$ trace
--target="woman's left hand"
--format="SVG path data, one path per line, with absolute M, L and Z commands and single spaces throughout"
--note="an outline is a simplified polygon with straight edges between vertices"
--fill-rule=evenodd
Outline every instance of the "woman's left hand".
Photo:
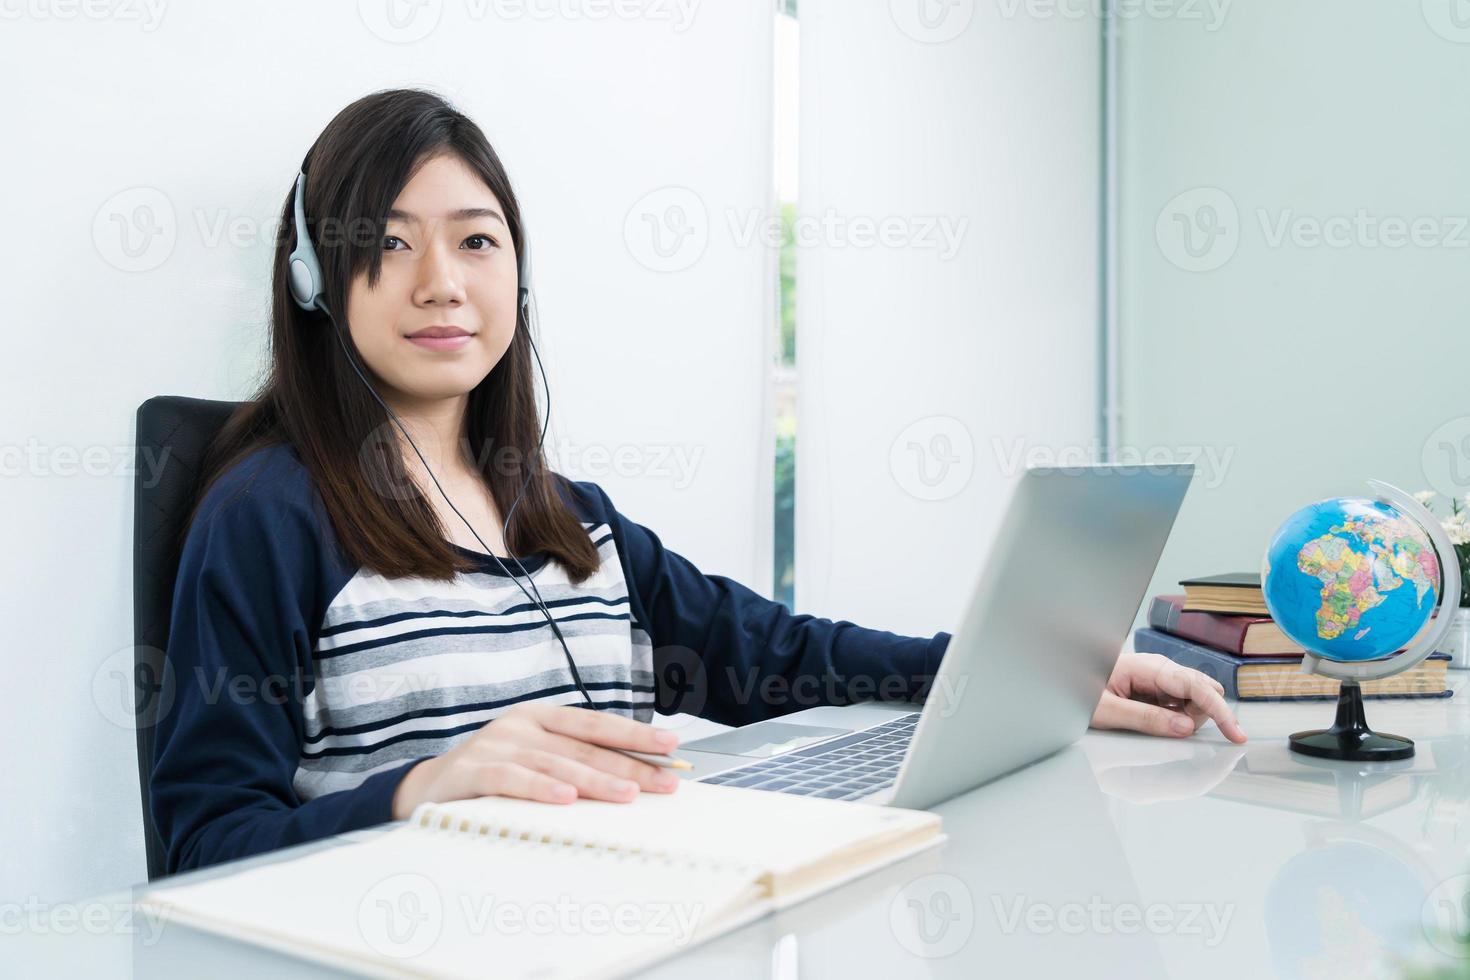
M 1159 654 L 1124 653 L 1119 659 L 1090 723 L 1093 728 L 1132 730 L 1154 735 L 1179 738 L 1193 734 L 1206 718 L 1213 719 L 1226 738 L 1235 743 L 1246 742 L 1246 734 L 1235 718 L 1223 696 L 1223 687 L 1202 672 L 1179 665 Z

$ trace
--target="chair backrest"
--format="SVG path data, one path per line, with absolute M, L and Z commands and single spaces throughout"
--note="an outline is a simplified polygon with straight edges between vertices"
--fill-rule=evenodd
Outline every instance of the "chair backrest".
M 172 696 L 162 684 L 171 617 L 171 605 L 186 522 L 198 491 L 205 455 L 229 417 L 243 403 L 160 395 L 147 400 L 137 409 L 135 449 L 135 504 L 133 550 L 134 670 L 136 748 L 149 881 L 165 875 L 163 844 L 152 821 L 149 797 L 155 728 L 161 704 L 166 707 Z

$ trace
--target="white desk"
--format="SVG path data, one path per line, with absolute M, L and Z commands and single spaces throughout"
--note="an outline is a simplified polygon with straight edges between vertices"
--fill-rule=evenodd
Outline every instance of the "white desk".
M 1371 765 L 1308 761 L 1288 754 L 1284 737 L 1292 731 L 1331 724 L 1332 702 L 1236 705 L 1250 743 L 1232 747 L 1213 726 L 1185 741 L 1097 731 L 1048 759 L 940 806 L 950 840 L 943 846 L 681 954 L 649 976 L 820 978 L 938 976 L 1233 977 L 1237 978 L 1401 976 L 1406 961 L 1470 973 L 1470 961 L 1443 954 L 1426 937 L 1421 910 L 1446 911 L 1470 888 L 1470 834 L 1470 697 L 1464 673 L 1453 672 L 1453 699 L 1367 702 L 1371 726 L 1417 739 L 1415 759 Z M 50 910 L 43 926 L 15 929 L 17 915 L 0 919 L 13 975 L 115 977 L 336 976 L 318 967 L 174 925 L 123 920 L 135 888 L 77 903 L 68 927 Z M 916 931 L 913 908 L 924 909 L 925 932 Z

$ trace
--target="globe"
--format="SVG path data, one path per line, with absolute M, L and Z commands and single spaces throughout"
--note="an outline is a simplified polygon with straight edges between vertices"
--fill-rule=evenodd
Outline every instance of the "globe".
M 1429 534 L 1419 521 L 1384 500 L 1346 497 L 1323 500 L 1299 509 L 1283 522 L 1269 543 L 1262 565 L 1262 587 L 1268 612 L 1285 634 L 1312 653 L 1327 660 L 1350 662 L 1380 659 L 1408 646 L 1428 623 L 1436 607 L 1441 569 Z

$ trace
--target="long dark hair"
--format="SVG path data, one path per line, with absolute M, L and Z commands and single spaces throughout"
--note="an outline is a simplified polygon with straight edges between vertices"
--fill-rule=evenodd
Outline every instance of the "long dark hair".
M 234 413 L 207 455 L 195 505 L 219 476 L 253 450 L 281 442 L 292 446 L 313 479 L 345 553 L 356 565 L 389 577 L 413 576 L 444 580 L 479 566 L 446 542 L 438 516 L 404 466 L 394 424 L 355 373 L 325 312 L 300 310 L 288 292 L 288 257 L 294 246 L 294 184 L 283 205 L 273 264 L 270 371 L 254 398 Z M 516 248 L 526 247 L 518 203 L 504 167 L 479 127 L 438 95 L 418 89 L 392 89 L 369 94 L 341 110 L 318 137 L 306 156 L 305 213 L 325 279 L 325 299 L 361 365 L 345 319 L 350 282 L 365 268 L 370 289 L 380 280 L 386 213 L 418 167 L 436 154 L 453 153 L 480 177 L 497 198 Z M 514 555 L 545 553 L 562 564 L 571 580 L 580 583 L 598 569 L 599 556 L 586 530 L 556 491 L 557 476 L 546 468 L 537 447 L 541 435 L 530 345 L 531 303 L 520 311 L 513 339 L 499 362 L 467 396 L 465 430 L 474 466 L 486 481 L 501 516 L 507 515 L 529 471 L 529 480 L 506 534 L 506 546 Z

